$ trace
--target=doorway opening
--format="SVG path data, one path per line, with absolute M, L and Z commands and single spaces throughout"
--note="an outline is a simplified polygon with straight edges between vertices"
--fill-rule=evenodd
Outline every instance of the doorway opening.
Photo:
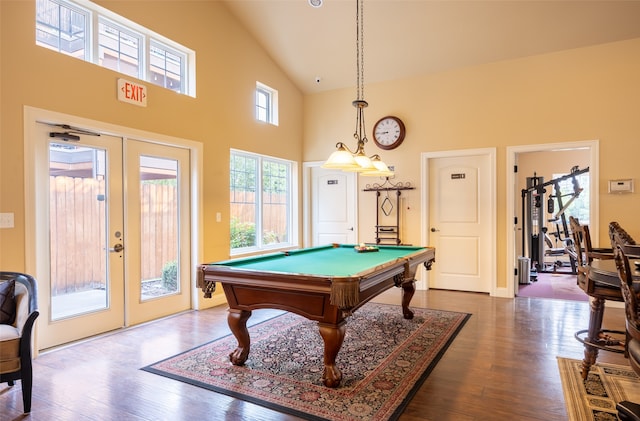
M 587 302 L 588 296 L 576 285 L 575 262 L 570 254 L 572 245 L 570 228 L 566 222 L 571 215 L 584 223 L 598 226 L 598 198 L 597 183 L 590 180 L 598 180 L 598 141 L 590 141 L 513 147 L 507 148 L 507 202 L 509 215 L 514 215 L 513 224 L 507 231 L 512 233 L 508 238 L 507 273 L 514 273 L 514 278 L 509 287 L 513 287 L 513 296 L 563 299 Z

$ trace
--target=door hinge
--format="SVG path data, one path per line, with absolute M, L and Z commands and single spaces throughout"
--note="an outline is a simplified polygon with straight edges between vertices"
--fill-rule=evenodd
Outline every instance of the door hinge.
M 516 217 L 514 217 L 514 224 L 517 225 L 518 223 L 518 218 Z
M 518 269 L 516 268 L 514 268 L 514 276 L 516 276 L 517 278 L 518 274 Z
M 517 173 L 518 171 L 518 166 L 516 165 L 514 165 L 514 173 Z

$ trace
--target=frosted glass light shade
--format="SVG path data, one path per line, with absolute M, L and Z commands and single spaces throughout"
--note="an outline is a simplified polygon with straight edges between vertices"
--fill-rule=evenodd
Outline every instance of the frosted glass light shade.
M 372 165 L 374 166 L 375 170 L 362 172 L 362 176 L 371 176 L 386 177 L 390 177 L 394 175 L 393 171 L 391 171 L 385 163 L 381 160 L 379 156 L 374 155 L 371 160 Z
M 334 169 L 338 169 L 345 170 L 357 168 L 359 166 L 354 157 L 352 153 L 348 151 L 344 144 L 340 143 L 337 145 L 338 149 L 332 153 L 326 162 L 322 166 L 322 168 Z

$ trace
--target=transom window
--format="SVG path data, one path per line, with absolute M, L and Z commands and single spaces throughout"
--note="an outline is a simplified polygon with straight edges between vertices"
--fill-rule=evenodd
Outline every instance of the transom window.
M 278 125 L 278 94 L 276 90 L 265 85 L 257 81 L 256 86 L 256 96 L 255 100 L 256 112 L 256 120 L 263 122 Z
M 142 46 L 143 36 L 104 19 L 100 19 L 99 23 L 98 52 L 98 64 L 103 67 L 131 76 L 142 79 L 142 69 L 141 65 L 142 57 Z
M 37 0 L 36 5 L 36 44 L 80 59 L 89 61 L 89 36 L 87 32 L 89 26 L 90 12 L 70 3 L 64 3 L 48 0 Z
M 294 210 L 294 180 L 292 176 L 295 166 L 295 162 L 240 151 L 231 150 L 230 162 L 231 253 L 235 254 L 294 245 L 295 218 L 297 214 Z
M 97 64 L 128 76 L 135 77 L 180 93 L 195 96 L 195 72 L 195 56 L 195 52 L 185 47 L 86 0 L 36 0 L 36 44 L 64 54 Z

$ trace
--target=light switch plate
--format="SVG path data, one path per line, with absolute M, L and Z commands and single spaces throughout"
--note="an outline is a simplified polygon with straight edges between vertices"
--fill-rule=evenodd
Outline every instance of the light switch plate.
M 0 228 L 14 228 L 14 213 L 0 213 Z

